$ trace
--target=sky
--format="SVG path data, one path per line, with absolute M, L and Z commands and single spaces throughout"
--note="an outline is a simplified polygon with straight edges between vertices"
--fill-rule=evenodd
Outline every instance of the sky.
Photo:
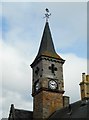
M 16 2 L 12 2 L 9 0 L 6 3 L 6 0 L 2 0 L 2 4 L 0 4 L 0 9 L 3 8 L 0 11 L 0 84 L 2 85 L 0 88 L 0 102 L 2 105 L 2 109 L 0 106 L 0 117 L 8 117 L 10 108 L 10 106 L 13 102 L 16 108 L 29 110 L 33 110 L 33 106 L 31 93 L 32 87 L 32 71 L 30 65 L 36 57 L 39 47 L 43 31 L 45 24 L 44 13 L 45 15 L 45 8 L 49 8 L 51 15 L 49 21 L 52 36 L 56 51 L 62 58 L 66 60 L 63 67 L 64 81 L 65 91 L 65 95 L 70 96 L 70 101 L 71 103 L 76 101 L 80 99 L 80 89 L 79 84 L 82 80 L 82 73 L 84 72 L 87 74 L 89 74 L 87 71 L 87 2 L 32 2 L 20 2 L 22 1 Z

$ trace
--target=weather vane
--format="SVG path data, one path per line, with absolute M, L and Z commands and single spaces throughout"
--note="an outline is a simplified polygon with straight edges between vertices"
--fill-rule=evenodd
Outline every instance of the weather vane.
M 46 18 L 46 22 L 48 22 L 48 20 L 51 15 L 51 13 L 49 13 L 49 9 L 48 8 L 44 9 L 46 10 L 45 17 L 43 18 Z

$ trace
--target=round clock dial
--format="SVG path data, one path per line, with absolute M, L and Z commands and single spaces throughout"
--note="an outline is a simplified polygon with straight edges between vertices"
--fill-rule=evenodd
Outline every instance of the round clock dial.
M 57 89 L 57 82 L 53 80 L 50 80 L 49 83 L 49 88 L 53 90 Z

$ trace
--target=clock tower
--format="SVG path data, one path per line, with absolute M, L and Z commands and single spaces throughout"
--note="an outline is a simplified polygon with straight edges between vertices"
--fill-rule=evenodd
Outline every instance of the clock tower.
M 63 106 L 63 98 L 64 88 L 63 71 L 63 65 L 65 61 L 56 53 L 53 42 L 50 30 L 48 21 L 46 21 L 46 22 L 43 33 L 39 50 L 37 55 L 35 59 L 31 65 L 31 67 L 33 71 L 32 87 L 33 105 L 33 117 L 34 119 L 37 118 L 42 120 L 47 118 L 54 112 L 58 109 L 62 108 Z

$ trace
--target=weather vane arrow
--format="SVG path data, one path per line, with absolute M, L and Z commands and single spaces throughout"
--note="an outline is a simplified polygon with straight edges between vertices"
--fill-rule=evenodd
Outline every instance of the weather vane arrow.
M 48 22 L 48 20 L 51 15 L 51 13 L 49 13 L 49 9 L 47 8 L 44 10 L 46 11 L 44 19 L 45 18 L 46 18 L 46 22 Z

